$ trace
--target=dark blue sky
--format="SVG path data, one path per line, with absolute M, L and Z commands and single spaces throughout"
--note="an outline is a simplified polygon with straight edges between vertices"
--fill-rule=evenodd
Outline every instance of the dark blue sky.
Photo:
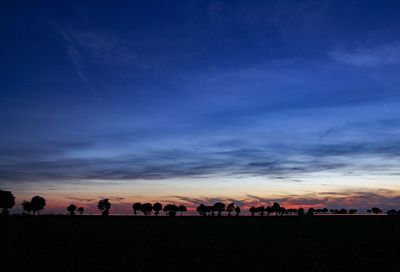
M 125 198 L 173 198 L 183 201 L 208 197 L 234 197 L 243 201 L 262 199 L 291 199 L 304 195 L 304 205 L 318 201 L 325 193 L 357 195 L 373 194 L 382 205 L 398 204 L 399 177 L 400 133 L 400 1 L 130 1 L 113 3 L 106 1 L 1 1 L 0 6 L 0 116 L 1 120 L 0 147 L 0 186 L 14 191 L 21 195 L 56 191 L 58 197 L 69 197 L 77 187 L 82 196 L 91 195 L 98 196 L 110 190 L 116 195 L 129 191 Z M 340 205 L 325 199 L 324 204 Z

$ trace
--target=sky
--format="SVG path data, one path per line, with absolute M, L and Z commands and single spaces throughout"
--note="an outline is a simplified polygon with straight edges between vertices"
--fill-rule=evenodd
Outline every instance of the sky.
M 275 200 L 288 207 L 370 208 L 376 206 L 386 209 L 400 207 L 400 28 L 400 1 L 284 1 L 95 1 L 17 1 L 5 0 L 0 2 L 0 189 L 12 191 L 18 200 L 14 211 L 20 210 L 20 202 L 39 194 L 47 199 L 47 212 L 64 213 L 66 205 L 72 203 L 86 207 L 89 212 L 96 213 L 96 202 L 105 196 L 111 200 L 113 213 L 131 213 L 132 202 L 175 203 L 195 207 L 200 203 L 234 202 L 245 207 L 252 205 L 268 205 Z

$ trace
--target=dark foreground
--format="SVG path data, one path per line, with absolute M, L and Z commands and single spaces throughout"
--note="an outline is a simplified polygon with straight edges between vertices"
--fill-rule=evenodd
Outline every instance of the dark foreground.
M 32 216 L 0 218 L 0 271 L 191 271 L 386 271 L 400 271 L 400 218 L 384 216 L 331 216 L 307 218 L 291 217 L 224 217 L 220 218 L 184 217 L 111 217 L 107 218 L 95 217 Z

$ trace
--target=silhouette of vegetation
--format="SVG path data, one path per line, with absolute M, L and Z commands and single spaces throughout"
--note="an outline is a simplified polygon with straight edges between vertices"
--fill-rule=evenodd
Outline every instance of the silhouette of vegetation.
M 2 213 L 3 215 L 7 215 L 9 214 L 9 210 L 15 205 L 15 198 L 11 191 L 6 191 L 0 190 L 0 209 L 2 209 Z
M 238 206 L 236 206 L 235 209 L 235 214 L 236 216 L 240 216 L 241 210 L 242 209 Z
M 375 214 L 381 214 L 383 212 L 380 208 L 376 207 L 375 207 L 371 209 L 371 212 Z
M 185 211 L 186 213 L 187 211 L 187 209 L 185 205 L 179 205 L 178 208 L 178 210 L 176 211 L 180 212 L 181 217 Z
M 203 216 L 207 216 L 207 208 L 204 204 L 200 204 L 196 209 L 196 210 L 199 214 L 199 215 Z
M 109 211 L 111 208 L 111 204 L 108 199 L 103 199 L 99 201 L 97 207 L 101 212 L 102 216 L 107 216 L 109 215 Z
M 134 215 L 135 215 L 139 214 L 137 213 L 140 212 L 142 208 L 141 209 L 142 204 L 138 202 L 137 202 L 133 204 L 132 207 Z
M 265 211 L 265 207 L 264 206 L 260 206 L 256 208 L 256 212 L 261 216 L 264 216 Z
M 164 207 L 163 211 L 170 216 L 175 216 L 178 211 L 178 207 L 174 204 L 169 204 Z
M 43 197 L 39 196 L 34 196 L 31 200 L 31 205 L 33 213 L 34 214 L 40 215 L 40 211 L 44 209 L 46 205 L 46 201 Z
M 249 213 L 250 211 L 251 216 L 255 216 L 255 214 L 257 211 L 257 209 L 253 206 L 249 208 Z
M 313 208 L 309 208 L 306 214 L 308 216 L 314 216 L 315 214 L 315 209 Z
M 396 211 L 395 209 L 391 209 L 386 212 L 387 214 L 387 215 L 393 216 L 394 215 L 400 215 L 400 210 Z
M 349 209 L 348 213 L 353 215 L 354 214 L 358 213 L 357 212 L 357 209 Z
M 145 203 L 141 205 L 141 212 L 146 216 L 151 215 L 153 209 L 153 205 L 150 203 Z
M 306 215 L 305 212 L 304 208 L 299 208 L 297 211 L 297 215 L 300 216 L 305 216 Z
M 32 205 L 30 201 L 25 201 L 25 200 L 21 203 L 23 210 L 23 211 L 27 212 L 28 216 L 30 214 L 33 209 L 32 210 Z
M 67 207 L 67 211 L 71 214 L 69 215 L 74 216 L 75 214 L 76 209 L 77 211 L 77 206 L 73 204 L 71 204 Z
M 212 210 L 218 213 L 218 216 L 221 216 L 223 211 L 225 211 L 225 204 L 221 202 L 216 202 L 213 206 L 214 209 Z
M 82 215 L 84 212 L 84 208 L 83 207 L 79 207 L 77 210 L 80 215 Z
M 235 209 L 235 203 L 231 203 L 227 205 L 226 211 L 228 212 L 228 216 L 231 216 L 231 214 Z
M 161 203 L 158 202 L 153 205 L 153 209 L 156 217 L 157 216 L 158 216 L 159 213 L 163 208 Z

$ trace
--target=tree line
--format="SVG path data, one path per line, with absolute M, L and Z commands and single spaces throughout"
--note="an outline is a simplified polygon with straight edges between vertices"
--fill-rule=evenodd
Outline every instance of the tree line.
M 306 210 L 302 208 L 289 208 L 287 209 L 275 201 L 271 206 L 253 206 L 249 208 L 249 213 L 253 216 L 268 216 L 272 215 L 279 216 L 289 215 L 294 216 L 312 216 L 318 214 L 332 214 L 341 215 L 348 214 L 353 215 L 357 213 L 357 209 L 336 209 L 320 208 L 316 209 L 311 207 Z M 137 215 L 141 214 L 145 216 L 153 215 L 158 216 L 162 210 L 167 216 L 175 216 L 179 213 L 181 216 L 187 211 L 187 207 L 183 205 L 168 204 L 164 206 L 158 202 L 153 204 L 149 203 L 141 203 L 137 202 L 132 205 L 133 214 Z M 240 216 L 241 212 L 241 208 L 234 203 L 225 204 L 221 202 L 217 202 L 212 205 L 201 204 L 195 209 L 200 216 L 233 216 L 231 215 Z M 29 201 L 24 200 L 21 204 L 23 211 L 27 214 L 40 215 L 40 211 L 44 209 L 46 205 L 46 200 L 40 196 L 35 196 Z M 0 207 L 2 215 L 8 215 L 10 210 L 15 204 L 15 198 L 12 192 L 0 190 Z M 105 198 L 98 201 L 97 206 L 102 216 L 107 216 L 110 214 L 111 206 L 110 200 Z M 73 216 L 77 214 L 82 215 L 84 212 L 84 207 L 78 207 L 71 203 L 66 209 L 69 214 Z M 374 207 L 366 212 L 370 214 L 382 214 L 383 212 L 379 207 Z M 386 212 L 387 215 L 400 215 L 400 210 L 391 209 Z

